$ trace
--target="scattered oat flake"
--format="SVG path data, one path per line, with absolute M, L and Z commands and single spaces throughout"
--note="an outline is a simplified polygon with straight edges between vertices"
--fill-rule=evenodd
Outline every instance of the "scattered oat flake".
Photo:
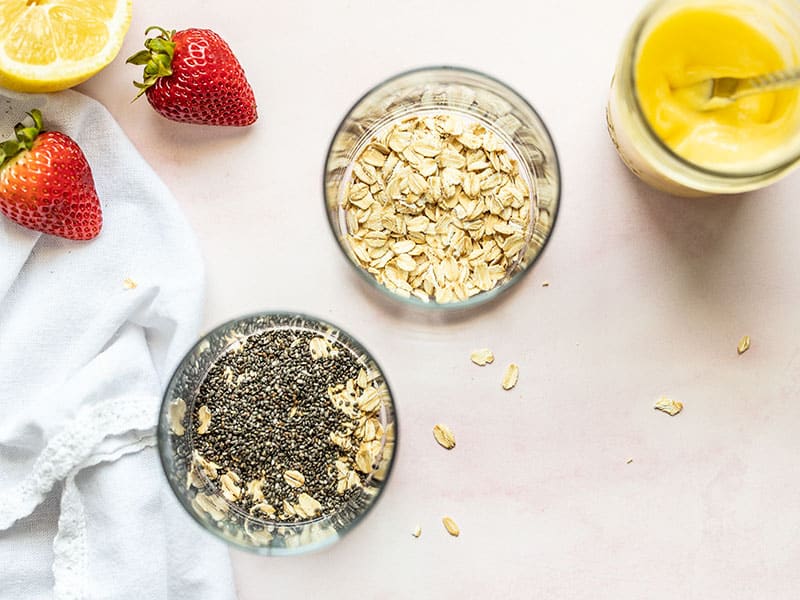
M 460 533 L 460 529 L 452 518 L 445 516 L 447 517 L 443 517 L 442 522 L 445 528 L 450 535 L 454 537 L 458 537 Z
M 632 463 L 634 459 L 633 458 L 629 458 L 626 462 L 626 464 L 630 464 Z
M 135 289 L 138 285 L 136 281 L 129 277 L 128 277 L 123 280 L 123 284 L 126 289 L 130 290 Z
M 433 427 L 433 434 L 437 442 L 444 448 L 449 450 L 455 447 L 456 444 L 453 432 L 446 425 L 438 424 Z
M 419 526 L 418 525 L 412 533 L 412 536 L 416 538 L 418 538 L 420 537 L 422 532 L 422 528 Z
M 515 363 L 511 363 L 506 369 L 503 376 L 502 382 L 502 386 L 504 390 L 510 390 L 517 384 L 519 375 L 519 367 Z
M 487 348 L 483 348 L 481 349 L 475 350 L 471 353 L 470 358 L 472 362 L 479 366 L 484 366 L 494 361 L 494 356 L 492 351 Z
M 747 351 L 750 348 L 751 340 L 749 335 L 744 335 L 741 339 L 738 344 L 737 349 L 738 354 L 740 355 Z
M 545 281 L 542 282 L 542 287 L 548 287 L 550 286 L 550 282 L 545 280 Z
M 683 408 L 683 403 L 664 397 L 662 397 L 655 403 L 654 408 L 663 412 L 667 413 L 672 416 L 677 415 Z

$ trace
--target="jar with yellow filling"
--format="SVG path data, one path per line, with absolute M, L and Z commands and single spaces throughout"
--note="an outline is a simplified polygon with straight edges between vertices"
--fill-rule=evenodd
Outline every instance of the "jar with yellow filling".
M 624 45 L 614 77 L 607 112 L 609 131 L 622 159 L 635 174 L 654 187 L 682 196 L 734 193 L 760 188 L 781 178 L 800 163 L 800 88 L 751 95 L 721 108 L 702 111 L 691 85 L 713 77 L 748 77 L 800 65 L 800 4 L 795 0 L 661 0 L 649 5 L 635 24 Z

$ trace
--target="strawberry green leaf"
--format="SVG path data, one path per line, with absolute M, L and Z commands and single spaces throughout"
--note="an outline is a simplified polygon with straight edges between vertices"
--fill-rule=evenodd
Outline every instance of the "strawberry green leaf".
M 0 168 L 3 166 L 12 158 L 23 151 L 31 149 L 36 138 L 42 132 L 43 126 L 43 121 L 41 113 L 38 109 L 33 109 L 29 114 L 34 124 L 27 126 L 20 122 L 14 126 L 15 138 L 0 143 Z
M 148 63 L 151 57 L 150 51 L 146 50 L 141 50 L 127 59 L 126 63 L 137 65 L 144 65 Z
M 143 73 L 143 82 L 134 81 L 134 85 L 140 90 L 134 99 L 138 98 L 161 77 L 166 77 L 172 75 L 172 61 L 174 56 L 175 44 L 172 40 L 175 30 L 169 31 L 157 26 L 150 26 L 145 31 L 146 36 L 153 30 L 160 32 L 159 36 L 148 38 L 145 42 L 145 50 L 141 50 L 127 59 L 126 63 L 144 66 Z

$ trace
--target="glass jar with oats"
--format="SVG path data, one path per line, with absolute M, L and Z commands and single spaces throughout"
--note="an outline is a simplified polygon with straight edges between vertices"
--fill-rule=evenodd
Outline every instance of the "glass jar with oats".
M 379 84 L 360 99 L 344 118 L 332 140 L 325 169 L 324 191 L 329 222 L 342 250 L 357 272 L 376 288 L 412 305 L 446 308 L 472 306 L 494 298 L 519 280 L 540 255 L 552 232 L 559 206 L 560 176 L 556 150 L 544 123 L 528 102 L 505 85 L 481 73 L 453 67 L 431 67 L 404 73 Z
M 634 174 L 653 187 L 683 197 L 739 193 L 760 188 L 781 179 L 800 164 L 800 86 L 744 96 L 735 101 L 707 101 L 712 89 L 701 82 L 716 78 L 747 78 L 800 66 L 800 4 L 795 0 L 659 0 L 649 3 L 633 25 L 621 51 L 612 83 L 607 112 L 608 131 L 623 161 Z

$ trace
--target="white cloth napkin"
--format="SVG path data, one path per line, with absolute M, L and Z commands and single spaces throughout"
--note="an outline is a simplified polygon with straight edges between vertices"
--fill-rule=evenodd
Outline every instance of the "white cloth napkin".
M 0 216 L 0 598 L 5 599 L 231 599 L 235 596 L 227 547 L 201 530 L 180 508 L 163 476 L 155 447 L 154 431 L 161 394 L 173 368 L 196 337 L 202 308 L 203 286 L 202 264 L 198 248 L 169 191 L 142 159 L 106 110 L 96 102 L 72 90 L 52 95 L 22 95 L 0 90 L 0 138 L 9 137 L 15 124 L 32 108 L 42 109 L 46 128 L 63 131 L 78 142 L 91 165 L 104 214 L 104 226 L 99 238 L 90 242 L 72 242 L 31 232 Z M 131 290 L 124 285 L 128 277 L 138 285 Z

